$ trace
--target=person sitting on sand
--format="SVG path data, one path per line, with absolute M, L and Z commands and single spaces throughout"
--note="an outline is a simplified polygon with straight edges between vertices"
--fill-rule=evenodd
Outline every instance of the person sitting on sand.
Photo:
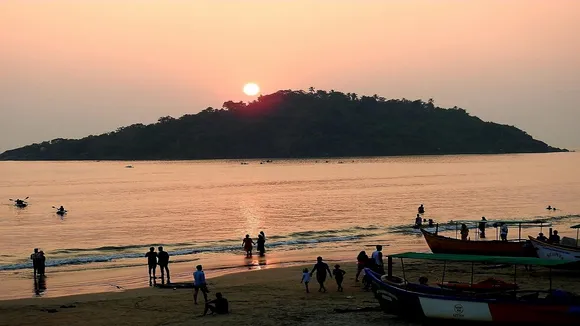
M 428 278 L 424 276 L 421 276 L 419 279 L 419 284 L 424 286 L 428 286 Z
M 559 244 L 560 242 L 560 236 L 558 235 L 558 231 L 554 230 L 552 236 L 551 234 L 548 240 L 548 243 L 553 244 Z
M 502 241 L 508 241 L 507 239 L 508 231 L 508 227 L 506 223 L 501 223 L 500 232 L 500 236 Z
M 485 238 L 485 232 L 487 221 L 485 217 L 482 217 L 481 222 L 478 223 L 478 228 L 480 232 L 480 238 Z
M 462 224 L 461 227 L 461 232 L 460 230 L 461 236 L 461 240 L 466 241 L 468 240 L 469 230 L 466 225 L 467 224 Z
M 418 213 L 415 220 L 414 228 L 420 228 L 422 225 L 422 219 Z
M 169 254 L 165 251 L 164 251 L 162 246 L 158 246 L 158 264 L 160 268 L 162 283 L 164 282 L 164 271 L 166 272 L 167 278 L 167 284 L 171 283 L 170 280 L 170 273 L 168 268 L 169 258 Z
M 338 287 L 338 291 L 341 292 L 343 292 L 342 281 L 343 283 L 344 276 L 346 273 L 344 270 L 340 269 L 340 265 L 338 264 L 337 264 L 334 266 L 335 268 L 332 272 L 336 281 Z
M 309 268 L 304 268 L 303 271 L 302 276 L 301 283 L 304 283 L 306 289 L 306 293 L 309 293 L 309 289 L 308 285 L 310 281 L 310 275 L 308 269 Z
M 261 232 L 258 236 L 257 243 L 257 249 L 259 253 L 260 256 L 263 257 L 265 252 L 265 239 L 262 234 Z
M 367 264 L 367 262 L 369 259 L 369 258 L 365 251 L 361 251 L 357 257 L 357 272 L 355 278 L 355 282 L 359 282 L 359 278 L 360 274 L 364 269 Z
M 324 263 L 322 257 L 318 256 L 320 257 L 317 257 L 317 262 L 310 273 L 311 277 L 315 271 L 317 273 L 316 277 L 320 287 L 319 288 L 318 292 L 327 292 L 326 287 L 325 289 L 324 283 L 326 279 L 327 273 L 328 271 L 328 275 L 332 278 L 332 274 L 330 270 L 328 264 Z
M 204 297 L 204 301 L 207 302 L 207 293 L 209 293 L 209 289 L 208 291 L 207 286 L 205 275 L 202 269 L 202 265 L 197 265 L 196 268 L 197 270 L 193 273 L 194 281 L 194 304 L 198 305 L 197 300 L 197 296 L 200 289 Z
M 203 315 L 207 315 L 208 311 L 211 311 L 211 314 L 228 314 L 229 312 L 229 305 L 227 299 L 223 298 L 222 294 L 218 291 L 216 294 L 216 299 L 210 301 L 205 304 L 205 307 Z
M 377 245 L 376 247 L 376 251 L 372 252 L 371 258 L 373 261 L 375 267 L 374 271 L 380 274 L 380 275 L 384 275 L 385 274 L 384 269 L 382 250 L 382 246 L 381 245 Z
M 244 249 L 246 252 L 246 256 L 247 258 L 252 257 L 253 244 L 254 245 L 255 244 L 248 234 L 247 234 L 243 240 L 242 245 Z
M 421 204 L 418 208 L 418 212 L 419 214 L 423 214 L 425 211 L 423 204 Z
M 536 239 L 543 242 L 546 242 L 548 239 L 544 234 L 540 232 L 538 235 L 538 237 Z

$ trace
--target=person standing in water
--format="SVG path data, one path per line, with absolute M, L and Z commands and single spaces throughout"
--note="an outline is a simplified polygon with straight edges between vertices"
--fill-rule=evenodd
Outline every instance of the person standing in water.
M 38 272 L 39 260 L 38 261 L 39 256 L 39 252 L 38 248 L 34 248 L 34 252 L 30 255 L 30 259 L 32 260 L 33 269 L 33 273 L 35 278 Z
M 38 260 L 37 264 L 38 270 L 38 274 L 41 276 L 45 276 L 46 258 L 43 251 L 41 249 L 38 253 Z
M 157 256 L 158 256 L 156 252 L 154 251 L 155 249 L 154 247 L 150 247 L 150 251 L 145 254 L 145 258 L 146 256 L 148 260 L 148 270 L 150 282 L 151 285 L 151 280 L 155 280 L 156 276 Z
M 324 264 L 323 260 L 321 256 L 317 257 L 317 262 L 310 273 L 311 277 L 315 271 L 316 273 L 316 277 L 320 287 L 319 288 L 318 292 L 327 292 L 326 287 L 325 289 L 324 283 L 326 279 L 327 273 L 328 271 L 328 275 L 332 278 L 332 273 L 329 268 L 329 267 L 325 262 Z
M 167 278 L 167 284 L 171 283 L 170 280 L 170 273 L 168 268 L 169 258 L 169 254 L 165 251 L 164 251 L 162 246 L 158 246 L 158 264 L 160 268 L 162 284 L 164 281 L 164 272 L 166 272 Z
M 252 257 L 253 244 L 254 245 L 255 244 L 248 234 L 247 234 L 243 240 L 242 245 L 244 249 L 246 252 L 246 257 L 248 258 Z
M 258 235 L 257 244 L 257 249 L 259 253 L 260 256 L 263 257 L 265 252 L 265 239 L 262 232 Z
M 420 214 L 424 214 L 425 212 L 425 210 L 423 204 L 421 204 L 418 208 L 418 213 Z

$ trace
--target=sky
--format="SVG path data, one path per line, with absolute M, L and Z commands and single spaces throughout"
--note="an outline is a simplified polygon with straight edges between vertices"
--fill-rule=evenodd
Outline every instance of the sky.
M 258 82 L 264 95 L 282 89 L 329 89 L 366 95 L 376 94 L 389 98 L 434 99 L 437 106 L 461 107 L 484 120 L 513 125 L 554 146 L 580 150 L 580 107 L 577 99 L 580 91 L 580 0 L 309 0 L 165 0 L 161 1 L 97 0 L 0 0 L 0 151 L 55 138 L 79 138 L 111 131 L 134 123 L 152 123 L 162 116 L 179 116 L 198 112 L 207 107 L 219 107 L 227 100 L 254 100 L 241 92 L 246 82 Z

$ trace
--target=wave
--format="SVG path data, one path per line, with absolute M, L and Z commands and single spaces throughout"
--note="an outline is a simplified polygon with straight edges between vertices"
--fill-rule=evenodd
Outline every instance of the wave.
M 307 246 L 321 243 L 336 242 L 343 242 L 357 240 L 366 237 L 377 235 L 372 233 L 337 236 L 333 236 L 321 234 L 328 231 L 313 231 L 307 234 L 314 234 L 319 236 L 312 238 L 289 239 L 281 241 L 267 241 L 267 248 L 274 248 L 287 247 L 286 250 L 301 249 L 297 246 Z M 102 255 L 93 255 L 73 257 L 58 259 L 49 259 L 45 262 L 47 267 L 52 267 L 83 264 L 108 262 L 121 259 L 144 258 L 144 253 L 138 253 L 124 252 L 112 254 Z M 197 254 L 209 252 L 215 253 L 236 251 L 240 251 L 240 247 L 236 240 L 235 245 L 218 245 L 194 248 L 186 248 L 171 250 L 168 251 L 171 256 L 179 256 Z M 69 253 L 74 250 L 81 251 L 95 251 L 104 247 L 106 252 L 112 248 L 119 250 L 124 249 L 145 248 L 149 246 L 138 245 L 131 245 L 127 246 L 110 246 L 88 249 L 63 249 L 57 251 L 63 253 Z M 32 267 L 32 262 L 28 262 L 4 265 L 0 265 L 0 271 L 4 271 L 24 269 Z

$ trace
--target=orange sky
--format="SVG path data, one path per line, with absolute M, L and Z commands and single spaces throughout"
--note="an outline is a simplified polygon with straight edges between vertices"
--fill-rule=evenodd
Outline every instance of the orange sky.
M 534 136 L 556 146 L 580 148 L 580 128 L 576 127 L 580 112 L 576 97 L 580 90 L 580 1 L 570 0 L 471 0 L 467 1 L 359 0 L 292 0 L 190 0 L 137 1 L 109 0 L 30 1 L 2 0 L 0 6 L 0 151 L 29 143 L 61 137 L 74 138 L 113 130 L 120 126 L 140 122 L 152 122 L 164 115 L 180 116 L 211 106 L 218 107 L 226 100 L 247 100 L 240 90 L 245 82 L 254 81 L 261 85 L 263 94 L 282 89 L 306 89 L 311 86 L 367 94 L 377 94 L 390 98 L 432 98 L 441 106 L 460 106 L 483 119 L 516 125 Z

